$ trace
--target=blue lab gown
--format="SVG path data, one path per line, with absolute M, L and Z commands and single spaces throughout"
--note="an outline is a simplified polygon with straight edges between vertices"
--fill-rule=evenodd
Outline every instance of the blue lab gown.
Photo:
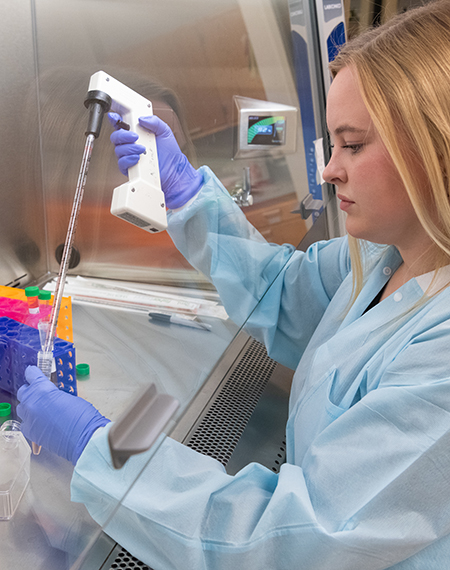
M 287 428 L 287 460 L 278 475 L 258 464 L 250 464 L 234 476 L 229 476 L 218 462 L 167 438 L 104 530 L 153 569 L 260 570 L 264 569 L 339 570 L 444 570 L 450 562 L 450 288 L 430 298 L 424 297 L 431 275 L 413 279 L 369 311 L 363 312 L 402 261 L 395 248 L 370 247 L 367 256 L 370 271 L 363 290 L 351 308 L 347 310 L 352 288 L 347 239 L 343 238 L 315 244 L 304 254 L 287 247 L 268 245 L 247 223 L 212 173 L 204 168 L 205 185 L 193 203 L 170 216 L 169 227 L 175 243 L 194 265 L 212 278 L 234 320 L 243 321 L 272 280 L 273 285 L 248 320 L 252 333 L 266 343 L 270 356 L 295 369 Z M 134 457 L 118 472 L 111 467 L 106 426 L 95 433 L 76 465 L 72 483 L 72 500 L 83 502 L 95 520 L 104 525 L 117 500 L 122 497 L 148 459 L 148 454 Z

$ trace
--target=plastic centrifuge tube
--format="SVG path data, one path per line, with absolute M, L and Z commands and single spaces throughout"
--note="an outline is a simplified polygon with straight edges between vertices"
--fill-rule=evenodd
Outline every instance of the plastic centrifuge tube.
M 53 343 L 52 341 L 47 349 L 47 344 L 48 340 L 48 334 L 51 324 L 48 320 L 42 320 L 38 323 L 38 327 L 40 339 L 41 349 L 38 353 L 37 358 L 37 365 L 47 378 L 51 378 L 52 367 L 53 359 Z
M 51 325 L 50 320 L 41 320 L 38 324 L 38 328 L 40 339 L 41 349 L 38 353 L 37 358 L 37 366 L 50 381 L 53 365 L 53 340 L 49 345 L 50 349 L 47 348 L 48 342 L 48 336 Z M 41 446 L 32 441 L 32 449 L 34 455 L 38 455 L 41 450 Z
M 39 292 L 39 288 L 36 286 L 32 286 L 25 288 L 25 293 L 27 300 L 28 306 L 28 310 L 30 314 L 35 314 L 39 313 L 39 302 L 38 298 Z
M 50 291 L 44 290 L 39 290 L 39 305 L 40 319 L 43 320 L 49 321 L 51 316 L 51 299 L 52 295 Z
M 53 351 L 47 352 L 42 350 L 38 352 L 37 360 L 37 364 L 38 368 L 42 371 L 45 376 L 50 379 L 51 377 L 53 358 Z
M 41 306 L 50 306 L 51 302 L 51 295 L 52 297 L 51 291 L 44 290 L 40 290 L 39 293 L 38 298 L 40 307 Z

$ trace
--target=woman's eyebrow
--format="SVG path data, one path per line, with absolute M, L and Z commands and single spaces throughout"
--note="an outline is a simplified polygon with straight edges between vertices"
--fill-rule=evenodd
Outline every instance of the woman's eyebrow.
M 367 131 L 368 130 L 359 128 L 349 125 L 345 124 L 336 128 L 334 132 L 335 135 L 339 135 L 345 133 L 355 133 L 359 134 L 363 133 L 367 133 Z

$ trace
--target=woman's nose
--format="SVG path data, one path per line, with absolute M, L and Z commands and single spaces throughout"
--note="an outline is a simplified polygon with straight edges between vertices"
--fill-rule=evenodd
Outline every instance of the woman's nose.
M 334 152 L 331 157 L 322 174 L 323 179 L 328 183 L 337 185 L 341 182 L 347 182 L 347 175 L 345 170 L 340 162 Z

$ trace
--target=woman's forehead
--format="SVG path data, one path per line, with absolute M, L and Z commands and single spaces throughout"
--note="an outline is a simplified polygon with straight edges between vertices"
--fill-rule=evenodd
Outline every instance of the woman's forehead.
M 366 132 L 372 128 L 372 121 L 361 94 L 356 76 L 352 69 L 346 67 L 338 72 L 331 85 L 327 100 L 327 124 L 331 134 L 336 135 Z

